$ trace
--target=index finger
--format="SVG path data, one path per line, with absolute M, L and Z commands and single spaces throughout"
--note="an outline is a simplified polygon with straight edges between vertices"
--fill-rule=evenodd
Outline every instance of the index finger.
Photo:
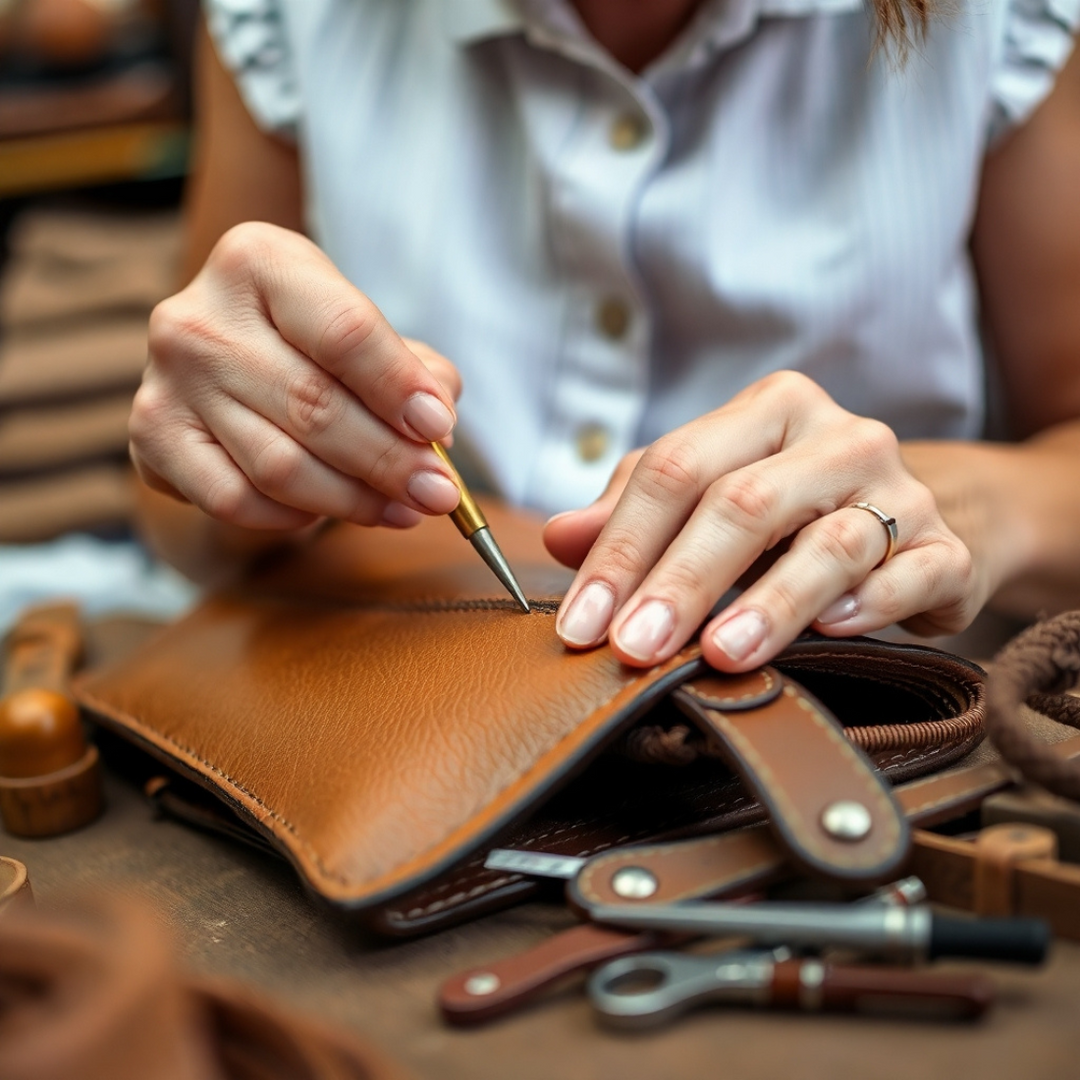
M 450 435 L 456 419 L 452 395 L 400 337 L 374 303 L 342 275 L 327 256 L 304 236 L 270 225 L 252 225 L 242 230 L 233 230 L 220 240 L 210 263 L 238 259 L 246 269 L 272 323 L 284 339 L 343 383 L 371 412 L 410 439 L 433 442 Z

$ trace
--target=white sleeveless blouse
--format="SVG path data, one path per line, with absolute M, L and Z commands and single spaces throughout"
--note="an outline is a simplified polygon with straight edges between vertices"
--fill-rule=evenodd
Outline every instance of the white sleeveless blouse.
M 620 68 L 590 39 L 567 0 L 206 0 L 211 29 L 255 119 L 266 129 L 297 140 L 304 160 L 310 234 L 404 334 L 424 339 L 455 361 L 464 375 L 458 442 L 504 497 L 551 512 L 581 505 L 598 495 L 622 454 L 719 405 L 756 378 L 783 367 L 806 372 L 848 409 L 885 420 L 902 437 L 979 437 L 985 423 L 985 370 L 967 245 L 984 151 L 1012 125 L 1023 121 L 1047 93 L 1072 47 L 1080 0 L 960 0 L 958 13 L 940 18 L 902 66 L 883 52 L 871 58 L 873 19 L 861 0 L 707 0 L 681 39 L 638 79 Z

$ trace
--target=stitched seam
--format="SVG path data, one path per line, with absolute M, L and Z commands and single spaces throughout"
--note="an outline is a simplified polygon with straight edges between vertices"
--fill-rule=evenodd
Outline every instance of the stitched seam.
M 323 875 L 347 887 L 363 886 L 373 879 L 367 878 L 358 882 L 330 869 L 323 858 L 292 822 L 278 812 L 273 810 L 252 790 L 170 735 L 154 731 L 155 736 L 170 744 L 203 765 L 213 773 L 246 795 L 265 812 L 268 817 L 284 826 L 309 856 Z M 661 673 L 649 684 L 652 685 L 674 668 L 695 657 L 697 649 L 693 646 L 678 653 L 661 667 L 651 671 Z M 609 697 L 593 708 L 592 713 L 604 708 L 635 684 L 629 683 L 620 687 Z M 412 857 L 418 860 L 447 839 L 455 827 L 450 830 Z M 487 806 L 522 778 L 523 773 L 510 780 L 490 797 Z M 576 732 L 575 727 L 543 753 L 551 753 Z M 91 693 L 85 693 L 86 699 L 99 703 L 107 714 L 114 711 Z M 123 714 L 140 731 L 152 731 L 131 715 Z
M 693 683 L 689 683 L 681 688 L 684 692 L 706 707 L 718 708 L 724 706 L 730 707 L 743 702 L 761 697 L 770 692 L 775 686 L 775 680 L 772 674 L 764 668 L 761 672 L 765 686 L 764 690 L 749 691 L 737 697 L 731 696 L 721 698 L 706 694 L 695 689 Z
M 848 854 L 842 853 L 830 855 L 817 838 L 804 827 L 804 815 L 779 784 L 773 770 L 764 760 L 753 743 L 722 714 L 714 718 L 764 782 L 767 797 L 781 806 L 783 822 L 792 832 L 802 847 L 824 861 L 847 866 L 860 866 L 865 864 L 864 851 L 874 852 L 879 850 L 877 846 L 856 849 Z M 899 838 L 899 829 L 890 804 L 867 773 L 865 766 L 846 739 L 840 738 L 833 727 L 810 702 L 797 695 L 790 683 L 783 690 L 784 695 L 792 698 L 799 707 L 808 713 L 814 723 L 850 763 L 866 792 L 870 803 L 877 806 L 886 828 L 884 855 Z M 873 856 L 876 862 L 882 857 L 878 854 Z
M 575 857 L 586 858 L 613 847 L 635 841 L 635 837 L 662 832 L 666 827 L 683 819 L 685 815 L 676 813 L 657 824 L 628 833 L 609 841 L 599 842 L 595 847 L 578 852 Z M 542 841 L 551 837 L 606 820 L 600 816 L 579 820 L 521 840 L 519 846 L 524 849 L 534 847 Z M 466 870 L 483 864 L 486 859 L 486 854 L 463 865 L 460 872 L 456 874 L 448 881 L 432 890 L 427 890 L 425 895 L 431 897 L 458 887 Z M 472 898 L 507 884 L 521 880 L 524 875 L 517 874 L 488 883 L 484 883 L 462 894 L 462 898 Z M 402 920 L 431 913 L 444 903 L 438 900 L 434 908 L 430 903 L 427 907 L 411 909 L 407 912 L 393 911 L 387 912 Z M 738 796 L 725 806 L 723 813 L 728 814 L 736 812 L 739 808 L 755 801 L 744 794 Z M 587 868 L 583 868 L 582 875 L 586 873 Z

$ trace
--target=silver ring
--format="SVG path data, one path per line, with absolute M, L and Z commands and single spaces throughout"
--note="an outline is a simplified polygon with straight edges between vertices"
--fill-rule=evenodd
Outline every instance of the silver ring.
M 882 566 L 894 555 L 898 541 L 898 532 L 896 519 L 888 515 L 879 508 L 867 502 L 858 502 L 850 504 L 850 508 L 856 508 L 869 512 L 885 527 L 888 539 L 886 552 L 875 568 Z

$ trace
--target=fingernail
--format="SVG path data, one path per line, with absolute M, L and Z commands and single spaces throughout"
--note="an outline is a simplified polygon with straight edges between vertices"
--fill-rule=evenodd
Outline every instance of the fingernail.
M 755 610 L 750 609 L 739 612 L 724 622 L 712 632 L 712 638 L 717 647 L 733 660 L 742 661 L 757 649 L 765 639 L 768 631 L 768 625 L 762 614 Z
M 408 494 L 419 504 L 434 514 L 447 514 L 454 510 L 460 501 L 460 491 L 453 481 L 441 473 L 430 471 L 421 471 L 413 474 L 407 485 Z
M 855 616 L 860 611 L 860 604 L 857 597 L 849 593 L 841 596 L 828 607 L 818 616 L 816 621 L 823 625 L 833 625 L 847 620 Z
M 614 596 L 609 588 L 599 582 L 592 582 L 579 591 L 567 609 L 559 615 L 556 626 L 557 632 L 564 643 L 576 647 L 587 647 L 597 643 L 602 639 L 609 626 L 614 610 Z
M 403 407 L 403 418 L 406 424 L 422 438 L 428 441 L 438 441 L 450 434 L 455 422 L 453 413 L 435 396 L 425 393 L 417 393 L 407 400 Z
M 381 519 L 381 524 L 396 528 L 409 528 L 419 523 L 424 517 L 417 511 L 398 502 L 391 502 L 386 506 Z
M 629 617 L 617 633 L 617 643 L 622 650 L 637 660 L 651 661 L 670 638 L 675 624 L 674 611 L 670 604 L 655 599 L 645 603 Z
M 576 510 L 571 510 L 558 513 L 548 518 L 544 524 L 544 528 L 561 519 L 572 516 L 579 512 Z

